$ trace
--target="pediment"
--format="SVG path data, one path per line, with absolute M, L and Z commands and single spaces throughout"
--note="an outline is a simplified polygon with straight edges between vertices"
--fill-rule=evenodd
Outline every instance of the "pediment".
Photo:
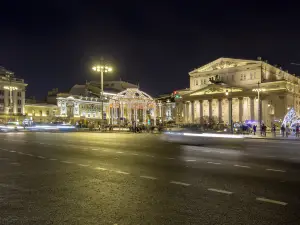
M 219 59 L 200 67 L 190 72 L 190 74 L 202 72 L 207 72 L 212 71 L 225 69 L 230 68 L 256 64 L 259 62 L 257 61 L 251 60 L 247 60 L 228 58 L 219 58 Z
M 208 86 L 201 89 L 199 89 L 191 93 L 190 92 L 190 96 L 208 95 L 219 94 L 225 94 L 227 92 L 242 92 L 243 90 L 242 88 L 234 87 L 230 87 L 215 85 L 208 85 Z

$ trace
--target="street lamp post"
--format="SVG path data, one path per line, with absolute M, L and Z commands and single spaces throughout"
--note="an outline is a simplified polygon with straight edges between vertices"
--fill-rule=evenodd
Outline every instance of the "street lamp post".
M 96 65 L 92 67 L 93 71 L 98 72 L 96 73 L 100 73 L 101 77 L 101 81 L 100 96 L 101 102 L 102 104 L 101 117 L 102 122 L 104 118 L 104 96 L 103 92 L 104 94 L 103 85 L 103 77 L 104 73 L 111 72 L 112 72 L 112 67 L 110 67 L 106 65 L 101 62 L 101 63 Z
M 266 90 L 262 88 L 260 88 L 260 84 L 258 81 L 257 86 L 258 84 L 258 88 L 252 90 L 252 91 L 257 92 L 258 96 L 257 98 L 258 100 L 258 125 L 260 129 L 261 127 L 261 107 L 260 96 L 260 92 L 262 92 Z

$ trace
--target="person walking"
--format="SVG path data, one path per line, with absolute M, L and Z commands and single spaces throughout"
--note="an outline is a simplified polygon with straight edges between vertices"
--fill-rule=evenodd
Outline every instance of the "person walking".
M 286 136 L 287 138 L 290 132 L 290 129 L 288 125 L 286 128 Z
M 296 137 L 299 137 L 299 124 L 297 124 L 296 127 Z
M 281 134 L 283 138 L 285 133 L 285 128 L 283 124 L 281 127 Z
M 273 136 L 276 137 L 276 127 L 274 123 L 272 127 Z
M 256 135 L 256 130 L 257 126 L 255 125 L 253 125 L 253 134 Z

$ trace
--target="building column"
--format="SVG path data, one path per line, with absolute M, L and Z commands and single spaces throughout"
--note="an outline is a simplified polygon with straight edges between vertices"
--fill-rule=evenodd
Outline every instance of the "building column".
M 212 99 L 208 100 L 209 104 L 209 118 L 212 118 Z
M 254 97 L 250 97 L 250 117 L 252 121 L 255 120 L 254 117 Z
M 191 101 L 191 123 L 194 123 L 195 114 L 194 116 L 195 112 L 194 114 L 195 110 L 194 105 L 194 101 Z
M 228 98 L 228 114 L 229 118 L 228 119 L 229 123 L 228 123 L 231 130 L 232 131 L 233 131 L 233 127 L 232 114 L 232 98 Z
M 143 110 L 143 124 L 146 125 L 147 124 L 146 117 L 146 111 L 147 111 L 144 105 Z
M 153 117 L 154 124 L 152 125 L 156 126 L 156 105 L 154 108 L 154 119 Z
M 21 95 L 21 112 L 24 116 L 25 112 L 25 92 L 26 91 L 22 90 Z
M 18 91 L 16 90 L 12 90 L 13 100 L 13 113 L 16 114 L 17 114 L 18 110 L 17 112 L 18 108 L 18 96 L 17 95 Z
M 222 99 L 218 99 L 218 112 L 219 122 L 220 124 L 223 120 L 222 119 Z
M 199 100 L 199 109 L 200 123 L 201 125 L 203 122 L 203 100 Z
M 4 109 L 6 114 L 9 113 L 9 106 L 10 102 L 9 95 L 9 90 L 4 90 L 4 106 L 5 108 Z
M 239 97 L 241 98 L 238 98 L 239 102 L 239 122 L 242 122 L 243 120 L 243 97 Z

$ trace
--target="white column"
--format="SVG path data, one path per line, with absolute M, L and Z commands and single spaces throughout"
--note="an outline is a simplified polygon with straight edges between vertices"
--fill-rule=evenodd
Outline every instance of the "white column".
M 218 112 L 219 122 L 221 123 L 223 121 L 222 116 L 222 99 L 218 99 Z
M 242 97 L 240 98 L 239 99 L 239 122 L 243 122 L 243 97 Z
M 154 119 L 153 117 L 154 124 L 152 125 L 156 126 L 156 104 L 154 107 Z
M 146 117 L 146 110 L 147 110 L 145 106 L 143 106 L 143 124 L 146 125 L 147 124 Z
M 24 116 L 25 112 L 25 90 L 22 90 L 21 95 L 21 112 Z
M 209 118 L 212 118 L 212 100 L 210 100 L 212 99 L 208 100 L 209 104 Z
M 13 92 L 12 90 L 13 100 L 13 113 L 16 114 L 17 114 L 18 110 L 17 112 L 18 105 L 17 102 L 18 104 L 18 99 L 17 92 L 19 91 L 15 90 Z
M 230 128 L 233 132 L 233 128 L 232 125 L 233 127 L 232 114 L 232 98 L 228 98 L 228 113 L 229 119 L 228 117 L 229 125 Z
M 191 101 L 191 123 L 194 123 L 194 117 L 195 119 L 194 113 L 195 115 L 194 101 Z
M 200 123 L 203 123 L 203 100 L 199 100 L 199 109 Z
M 254 115 L 255 115 L 254 112 L 254 97 L 250 97 L 250 118 L 251 120 L 255 120 Z
M 9 90 L 4 90 L 4 101 L 5 113 L 8 113 L 9 111 L 9 107 L 8 109 L 10 101 L 9 96 Z

